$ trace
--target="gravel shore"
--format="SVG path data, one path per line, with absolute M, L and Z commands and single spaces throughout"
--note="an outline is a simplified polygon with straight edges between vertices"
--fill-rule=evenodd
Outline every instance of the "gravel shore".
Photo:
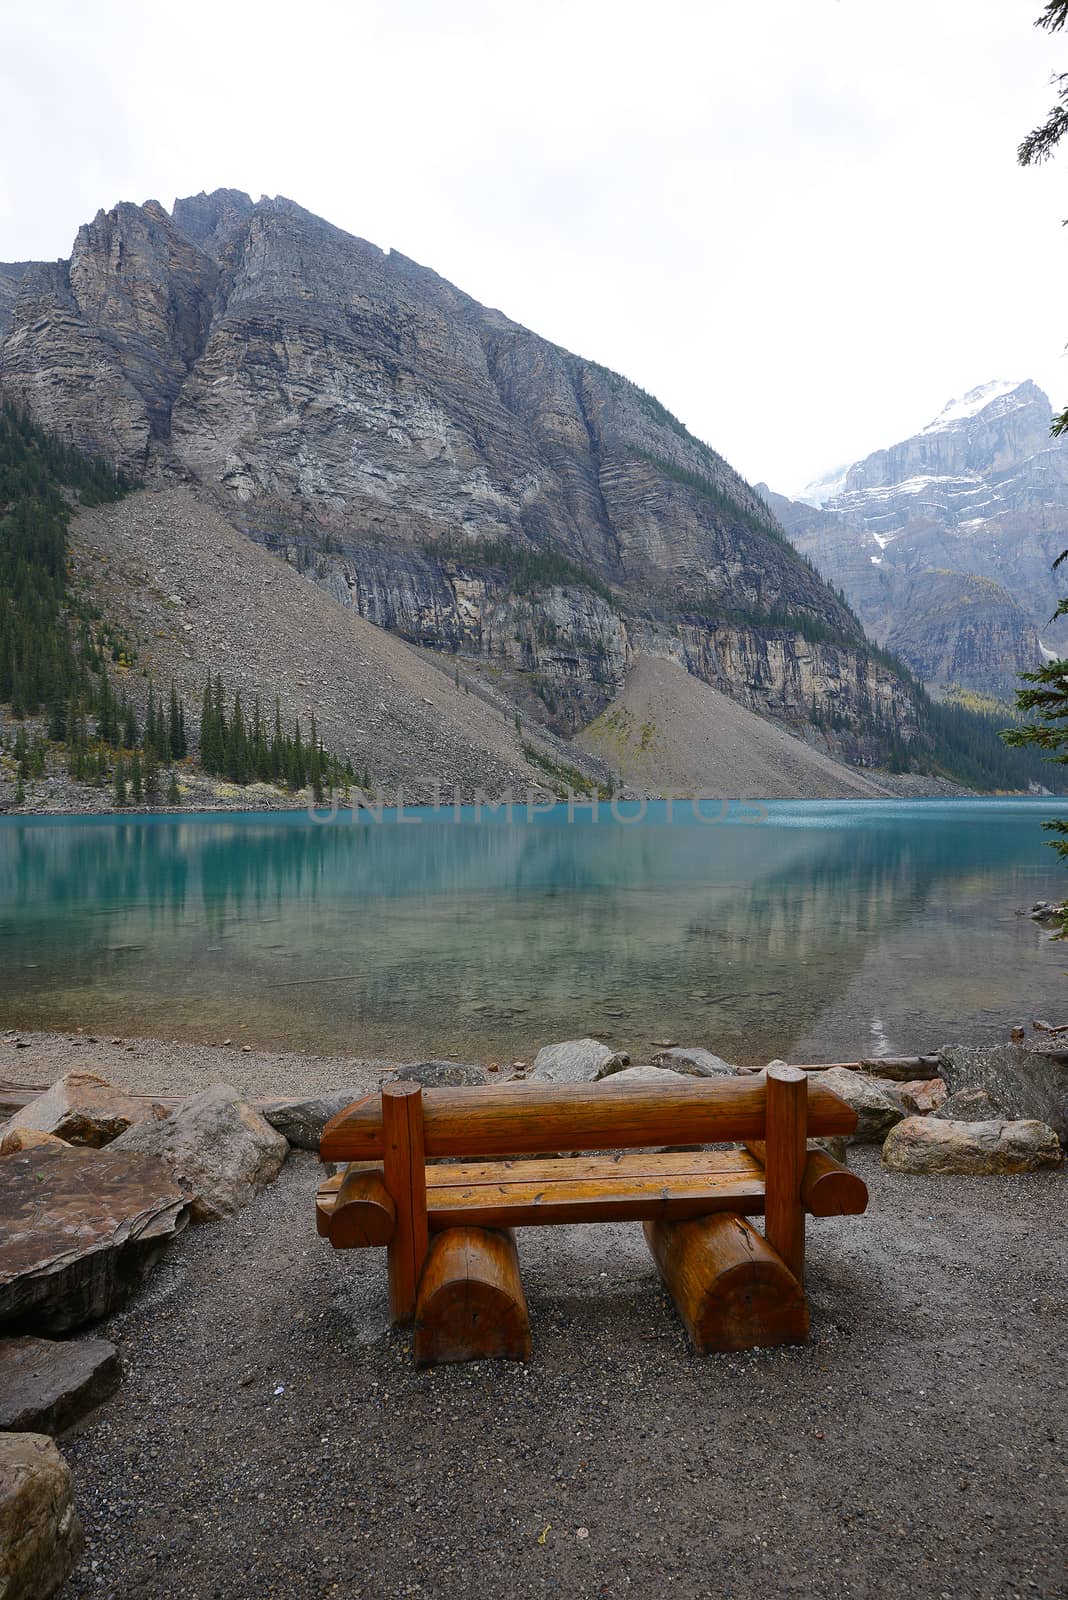
M 626 1595 L 808 1600 L 961 1600 L 1063 1597 L 1068 1470 L 1064 1325 L 1068 1291 L 1065 1174 L 974 1180 L 884 1174 L 873 1149 L 853 1153 L 873 1195 L 868 1216 L 812 1223 L 808 1259 L 814 1336 L 808 1348 L 694 1358 L 636 1225 L 525 1230 L 518 1236 L 534 1336 L 534 1360 L 415 1371 L 407 1332 L 390 1330 L 382 1251 L 334 1252 L 314 1234 L 315 1156 L 294 1152 L 277 1183 L 236 1219 L 185 1233 L 127 1309 L 96 1330 L 120 1345 L 126 1372 L 120 1393 L 64 1440 L 88 1537 L 87 1555 L 61 1596 L 258 1600 L 262 1597 L 505 1597 Z M 160 1043 L 72 1043 L 70 1035 L 24 1035 L 25 1050 L 5 1040 L 0 1077 L 44 1084 L 75 1063 L 141 1091 L 182 1091 L 224 1078 L 251 1094 L 378 1083 L 383 1064 Z
M 267 1051 L 157 1039 L 11 1030 L 0 1033 L 0 1082 L 45 1087 L 70 1070 L 93 1072 L 120 1088 L 149 1095 L 192 1094 L 213 1083 L 226 1082 L 250 1097 L 291 1096 L 350 1087 L 360 1090 L 376 1087 L 397 1063 L 345 1057 Z
M 119 1394 L 65 1442 L 89 1539 L 84 1564 L 62 1593 L 68 1597 L 405 1597 L 658 1595 L 805 1600 L 1062 1596 L 1065 1516 L 1064 1179 L 1061 1175 L 973 1180 L 894 1178 L 865 1150 L 855 1163 L 873 1188 L 870 1215 L 813 1224 L 809 1257 L 814 1338 L 806 1349 L 694 1358 L 636 1226 L 524 1230 L 519 1243 L 534 1332 L 534 1360 L 415 1371 L 406 1333 L 389 1331 L 382 1252 L 332 1252 L 313 1232 L 314 1156 L 294 1155 L 273 1188 L 236 1220 L 186 1233 L 130 1308 L 99 1330 L 120 1343 L 127 1373 Z

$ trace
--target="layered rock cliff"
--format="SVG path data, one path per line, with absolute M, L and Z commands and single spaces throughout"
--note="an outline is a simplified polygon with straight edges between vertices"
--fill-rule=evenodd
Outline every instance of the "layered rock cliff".
M 1050 623 L 1062 586 L 1051 564 L 1068 543 L 1068 440 L 1049 437 L 1053 407 L 1041 389 L 1029 382 L 986 384 L 951 403 L 919 433 L 811 486 L 801 502 L 768 493 L 768 501 L 795 544 L 844 593 L 875 637 L 899 651 L 918 674 L 937 686 L 950 682 L 1005 697 L 1012 693 L 1019 672 L 1032 669 L 1041 659 L 1039 638 L 1056 650 L 1068 649 L 1068 627 Z
M 751 708 L 799 725 L 817 720 L 844 753 L 871 760 L 880 754 L 880 725 L 909 730 L 914 709 L 907 686 L 868 650 L 855 618 L 790 545 L 762 497 L 653 399 L 617 375 L 554 346 L 408 259 L 347 234 L 284 199 L 259 200 L 228 190 L 178 201 L 171 215 L 155 202 L 117 206 L 80 230 L 69 262 L 0 270 L 0 305 L 11 304 L 0 348 L 0 388 L 44 426 L 138 479 L 189 484 L 241 529 L 367 618 L 422 645 L 477 657 L 532 714 L 567 732 L 584 723 L 609 701 L 638 653 L 669 656 Z

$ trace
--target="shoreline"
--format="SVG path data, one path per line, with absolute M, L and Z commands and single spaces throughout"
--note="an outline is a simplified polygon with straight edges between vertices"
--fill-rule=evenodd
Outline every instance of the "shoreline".
M 0 806 L 0 822 L 58 819 L 117 822 L 146 817 L 198 817 L 304 815 L 321 827 L 345 817 L 365 816 L 372 821 L 394 820 L 407 812 L 453 813 L 457 810 L 478 812 L 475 818 L 461 820 L 497 821 L 496 812 L 507 806 L 513 814 L 508 821 L 529 820 L 557 809 L 611 813 L 615 806 L 666 804 L 682 807 L 709 804 L 745 807 L 844 806 L 868 808 L 926 803 L 975 804 L 1068 804 L 1068 794 L 1003 791 L 996 792 L 954 791 L 862 797 L 765 798 L 760 796 L 730 797 L 701 793 L 681 794 L 677 791 L 664 794 L 617 792 L 611 799 L 576 793 L 570 799 L 533 790 L 528 795 L 516 795 L 509 803 L 507 796 L 446 799 L 440 796 L 403 798 L 398 804 L 374 801 L 316 805 L 306 802 L 270 804 L 240 804 L 226 798 L 213 805 L 177 806 L 130 805 L 120 810 L 56 806 L 31 809 Z M 702 817 L 709 824 L 721 819 Z

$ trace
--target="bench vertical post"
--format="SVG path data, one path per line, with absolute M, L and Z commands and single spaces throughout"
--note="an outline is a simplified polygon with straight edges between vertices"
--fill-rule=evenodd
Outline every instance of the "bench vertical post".
M 395 1326 L 413 1320 L 418 1287 L 428 1250 L 428 1230 L 422 1092 L 418 1083 L 398 1082 L 382 1086 L 383 1171 L 385 1184 L 396 1210 L 395 1228 L 388 1249 L 389 1288 L 391 1317 Z
M 808 1085 L 805 1073 L 797 1067 L 783 1065 L 769 1067 L 766 1078 L 765 1237 L 801 1285 L 804 1279 L 805 1214 L 801 1192 L 807 1153 L 807 1101 Z

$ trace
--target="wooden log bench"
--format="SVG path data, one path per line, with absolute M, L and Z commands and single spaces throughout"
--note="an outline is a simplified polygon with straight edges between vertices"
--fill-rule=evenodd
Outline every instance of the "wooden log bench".
M 809 1137 L 846 1135 L 856 1130 L 856 1112 L 799 1068 L 778 1066 L 759 1078 L 646 1082 L 619 1086 L 522 1083 L 489 1088 L 422 1090 L 418 1083 L 396 1082 L 342 1110 L 323 1130 L 320 1158 L 347 1166 L 319 1186 L 316 1228 L 336 1248 L 386 1246 L 391 1314 L 395 1325 L 414 1323 L 414 1353 L 420 1364 L 493 1356 L 527 1359 L 532 1344 L 514 1236 L 516 1228 L 581 1222 L 640 1221 L 656 1264 L 698 1353 L 805 1342 L 810 1324 L 804 1281 L 805 1218 L 860 1213 L 867 1207 L 867 1187 L 856 1175 L 807 1143 Z M 728 1143 L 741 1148 L 679 1152 L 652 1147 Z M 746 1219 L 763 1216 L 763 1235 Z

